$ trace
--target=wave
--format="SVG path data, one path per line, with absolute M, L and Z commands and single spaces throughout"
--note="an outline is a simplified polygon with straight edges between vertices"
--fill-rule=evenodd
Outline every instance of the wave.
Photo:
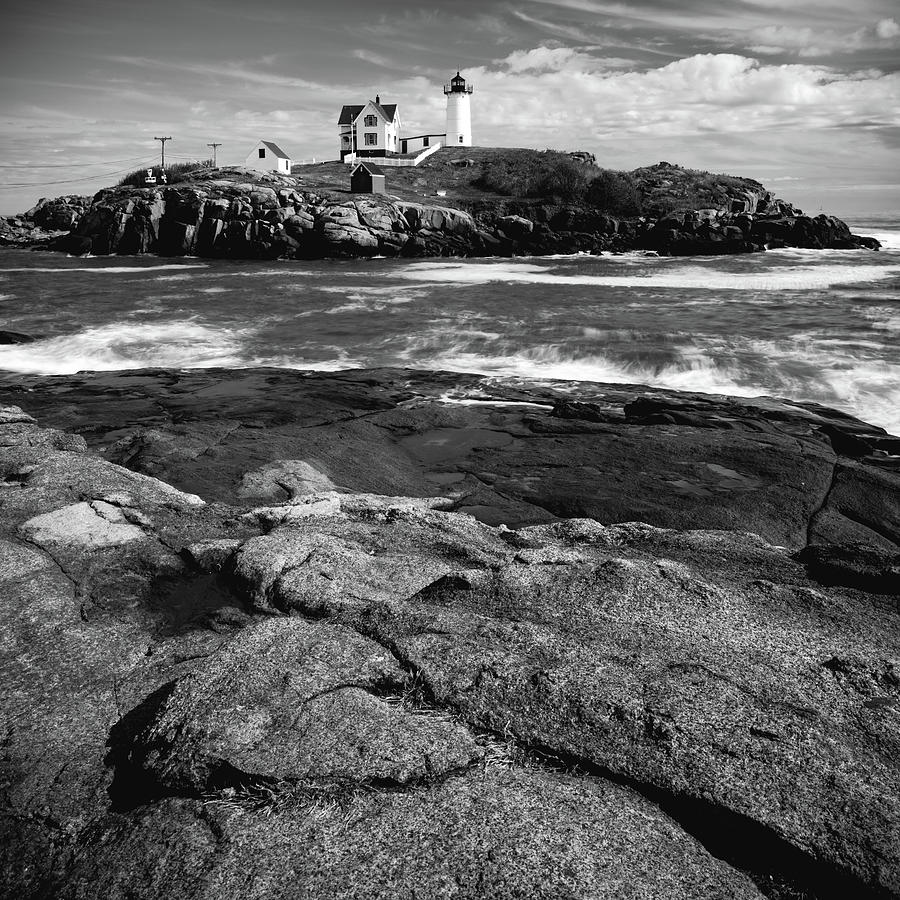
M 865 318 L 869 320 L 871 328 L 881 331 L 886 331 L 894 333 L 900 332 L 900 310 L 895 307 L 872 307 L 859 310 Z
M 80 267 L 17 267 L 0 269 L 0 273 L 16 273 L 20 272 L 50 274 L 87 273 L 114 274 L 142 274 L 146 272 L 181 269 L 207 269 L 207 264 L 179 264 L 152 266 L 102 266 Z
M 596 352 L 579 353 L 560 343 L 523 348 L 501 343 L 494 354 L 467 340 L 444 341 L 445 350 L 434 352 L 441 344 L 438 338 L 411 340 L 404 355 L 407 364 L 454 371 L 537 379 L 643 384 L 676 390 L 747 397 L 778 396 L 795 400 L 819 402 L 845 411 L 900 435 L 900 364 L 887 364 L 877 354 L 870 358 L 852 345 L 801 335 L 796 338 L 777 341 L 753 340 L 704 339 L 702 347 L 692 343 L 670 344 L 664 357 L 628 359 Z M 671 335 L 673 339 L 691 340 L 686 336 Z M 872 347 L 883 352 L 883 344 Z
M 817 265 L 774 268 L 759 272 L 730 272 L 694 265 L 688 265 L 672 270 L 630 275 L 560 274 L 552 268 L 526 263 L 433 262 L 412 264 L 396 275 L 407 280 L 464 285 L 482 285 L 494 282 L 564 286 L 587 286 L 659 288 L 746 291 L 818 290 L 836 285 L 885 280 L 900 272 L 900 265 Z
M 329 372 L 358 368 L 365 368 L 372 365 L 371 360 L 351 356 L 341 348 L 333 347 L 334 356 L 326 359 L 307 359 L 300 355 L 294 354 L 262 355 L 251 358 L 242 363 L 242 367 L 266 367 Z
M 374 286 L 323 286 L 316 289 L 322 293 L 339 294 L 349 301 L 369 303 L 376 308 L 383 308 L 389 304 L 405 304 L 428 297 L 429 291 L 425 289 L 408 287 L 403 285 Z
M 615 383 L 642 383 L 683 390 L 751 396 L 765 393 L 758 388 L 742 385 L 699 351 L 693 354 L 685 352 L 678 364 L 649 367 L 637 362 L 617 361 L 601 354 L 573 355 L 557 344 L 491 356 L 469 350 L 464 346 L 455 345 L 428 361 L 433 367 L 450 371 L 547 379 Z
M 888 231 L 877 229 L 868 229 L 864 227 L 856 228 L 852 227 L 851 229 L 854 233 L 877 239 L 882 245 L 882 251 L 886 251 L 891 252 L 900 251 L 900 230 L 892 230 Z
M 0 346 L 0 369 L 23 374 L 69 374 L 84 370 L 107 371 L 148 367 L 201 368 L 245 365 L 240 354 L 247 332 L 203 325 L 193 320 L 171 320 L 157 323 L 112 324 L 85 329 L 76 333 L 41 339 L 29 344 Z

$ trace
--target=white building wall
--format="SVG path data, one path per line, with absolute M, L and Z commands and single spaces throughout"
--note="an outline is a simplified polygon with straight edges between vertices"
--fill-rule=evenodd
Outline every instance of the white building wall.
M 446 147 L 461 146 L 472 146 L 472 139 L 470 94 L 462 92 L 452 92 L 447 94 L 446 137 Z
M 398 152 L 405 152 L 410 153 L 425 149 L 432 147 L 436 144 L 445 143 L 446 135 L 442 134 L 432 134 L 430 135 L 421 135 L 409 138 L 401 138 Z M 403 150 L 404 144 L 407 149 Z
M 284 174 L 290 174 L 291 166 L 291 160 L 287 158 L 280 158 L 269 149 L 259 143 L 251 152 L 245 160 L 245 167 L 267 172 L 274 172 Z M 261 158 L 259 155 L 260 150 L 264 150 L 265 156 Z

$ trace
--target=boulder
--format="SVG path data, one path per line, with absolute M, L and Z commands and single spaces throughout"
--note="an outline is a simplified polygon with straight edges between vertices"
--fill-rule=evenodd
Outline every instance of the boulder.
M 564 775 L 547 770 L 507 768 L 502 759 L 485 770 L 405 791 L 362 792 L 333 803 L 302 795 L 283 803 L 255 802 L 252 793 L 209 802 L 174 799 L 106 817 L 91 834 L 58 895 L 63 900 L 83 900 L 92 893 L 114 900 L 164 896 L 182 900 L 197 896 L 298 898 L 302 900 L 337 900 L 341 898 L 408 898 L 441 900 L 445 897 L 547 900 L 569 897 L 669 898 L 679 900 L 718 896 L 744 900 L 763 897 L 748 877 L 712 855 L 644 797 L 600 779 Z
M 21 344 L 33 343 L 36 339 L 35 337 L 24 333 L 13 331 L 4 330 L 0 329 L 0 345 Z
M 512 239 L 519 239 L 531 234 L 534 228 L 533 222 L 528 219 L 518 216 L 503 216 L 498 221 L 498 228 L 504 235 Z
M 196 230 L 195 226 L 164 216 L 159 220 L 159 232 L 156 247 L 159 254 L 165 256 L 175 256 L 190 255 L 194 247 L 194 241 Z
M 313 229 L 315 222 L 314 216 L 303 210 L 299 210 L 287 217 L 284 221 L 285 229 L 291 231 L 300 233 Z
M 93 246 L 93 241 L 91 237 L 75 234 L 68 234 L 55 239 L 49 246 L 51 249 L 73 255 L 80 256 L 92 252 Z
M 244 474 L 237 492 L 239 497 L 266 497 L 276 499 L 290 499 L 309 494 L 334 490 L 335 486 L 327 475 L 305 460 L 277 460 Z
M 327 252 L 353 256 L 371 256 L 377 251 L 379 244 L 377 237 L 364 228 L 348 226 L 335 221 L 325 221 L 318 233 L 323 245 L 327 248 Z
M 141 528 L 129 522 L 121 509 L 106 502 L 97 500 L 90 503 L 82 502 L 33 517 L 22 524 L 22 531 L 30 541 L 41 546 L 61 545 L 89 550 L 100 547 L 117 546 L 131 541 L 144 539 L 145 533 Z
M 471 734 L 450 719 L 403 709 L 401 702 L 407 676 L 384 648 L 349 629 L 291 619 L 275 619 L 244 628 L 197 669 L 165 688 L 152 721 L 133 737 L 126 759 L 129 765 L 142 767 L 161 786 L 174 791 L 201 791 L 262 780 L 324 786 L 376 781 L 399 784 L 439 776 L 468 765 L 481 754 Z M 392 703 L 382 699 L 390 694 L 397 699 Z

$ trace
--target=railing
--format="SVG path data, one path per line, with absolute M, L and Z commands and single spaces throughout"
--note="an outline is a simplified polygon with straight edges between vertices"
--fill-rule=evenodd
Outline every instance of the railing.
M 474 87 L 471 83 L 465 82 L 461 83 L 457 82 L 455 84 L 451 82 L 450 84 L 445 84 L 443 88 L 444 94 L 457 93 L 463 93 L 472 94 L 474 91 Z
M 372 162 L 382 168 L 414 167 L 443 147 L 439 142 L 429 147 L 422 149 L 417 155 L 404 157 L 359 157 L 354 153 L 345 155 L 342 160 L 346 165 L 351 165 L 357 162 Z

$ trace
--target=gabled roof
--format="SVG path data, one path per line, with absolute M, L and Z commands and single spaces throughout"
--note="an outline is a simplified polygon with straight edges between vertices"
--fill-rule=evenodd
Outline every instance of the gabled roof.
M 383 104 L 381 105 L 377 104 L 375 105 L 389 122 L 393 122 L 396 117 L 397 104 Z
M 362 105 L 343 105 L 338 122 L 339 125 L 348 125 L 353 123 L 365 107 Z
M 381 117 L 385 119 L 389 122 L 393 122 L 396 118 L 397 104 L 379 104 L 374 101 L 369 101 L 369 103 L 362 105 L 343 105 L 338 122 L 339 125 L 350 125 L 357 119 L 364 109 L 371 105 Z
M 278 157 L 285 159 L 290 159 L 289 155 L 283 151 L 275 144 L 271 142 L 267 141 L 261 141 L 260 143 L 262 144 L 271 151 Z
M 379 175 L 384 176 L 385 174 L 383 170 L 376 164 L 368 161 L 358 161 L 351 171 L 351 176 L 357 172 L 361 167 L 371 175 Z

